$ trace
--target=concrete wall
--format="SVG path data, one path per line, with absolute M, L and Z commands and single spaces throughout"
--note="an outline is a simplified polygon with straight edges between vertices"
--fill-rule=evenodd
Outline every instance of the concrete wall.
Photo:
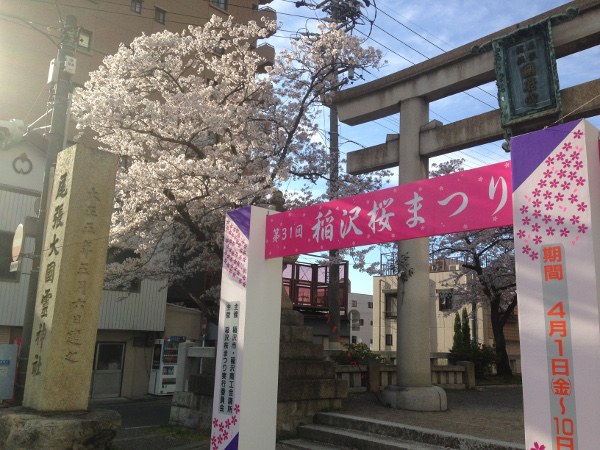
M 202 315 L 199 310 L 192 309 L 170 304 L 167 304 L 166 308 L 166 312 L 163 337 L 176 336 L 184 336 L 188 339 L 199 340 L 201 336 Z

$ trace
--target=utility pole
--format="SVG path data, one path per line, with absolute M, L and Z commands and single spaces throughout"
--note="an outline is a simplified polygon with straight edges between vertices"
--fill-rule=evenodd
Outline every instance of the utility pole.
M 40 272 L 40 265 L 41 255 L 44 248 L 43 238 L 47 222 L 47 207 L 52 186 L 52 179 L 58 153 L 63 150 L 66 136 L 68 114 L 72 91 L 71 78 L 75 71 L 75 60 L 74 56 L 78 40 L 77 18 L 68 14 L 63 22 L 61 29 L 62 35 L 57 58 L 53 62 L 49 76 L 51 95 L 52 114 L 50 130 L 48 136 L 48 147 L 41 199 L 35 236 L 35 248 L 29 282 L 23 329 L 18 362 L 18 369 L 16 381 L 15 400 L 16 405 L 22 405 L 24 388 L 27 375 L 28 360 L 33 331 L 33 323 Z
M 329 266 L 328 302 L 330 318 L 329 349 L 339 349 L 341 336 L 340 329 L 341 322 L 340 313 L 340 295 L 339 264 L 334 263 Z M 339 178 L 339 128 L 337 108 L 333 103 L 330 107 L 330 171 L 329 200 L 335 200 L 339 191 L 337 185 Z M 338 255 L 338 250 L 329 250 L 330 261 L 337 261 Z M 334 68 L 334 90 L 337 90 L 338 75 L 337 68 Z
M 329 322 L 329 349 L 340 349 L 341 336 L 340 329 L 341 322 L 340 313 L 340 290 L 339 267 L 337 263 L 339 250 L 330 250 L 329 255 L 329 260 L 334 262 L 329 265 L 328 296 Z M 358 0 L 325 0 L 315 5 L 302 0 L 295 3 L 297 7 L 305 6 L 321 10 L 329 14 L 329 21 L 336 23 L 341 27 L 345 27 L 346 31 L 354 27 L 362 16 L 361 6 L 370 6 L 369 0 L 364 0 L 364 4 Z M 328 196 L 330 201 L 338 199 L 339 161 L 339 128 L 337 108 L 333 103 L 330 107 L 330 122 L 329 126 L 330 144 L 330 166 Z M 338 89 L 338 77 L 340 67 L 333 66 L 332 80 L 333 92 Z

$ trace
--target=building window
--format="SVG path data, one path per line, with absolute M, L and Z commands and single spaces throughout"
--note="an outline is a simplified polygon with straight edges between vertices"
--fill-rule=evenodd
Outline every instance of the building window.
M 445 290 L 438 290 L 439 306 L 439 311 L 447 311 L 452 309 L 452 289 L 447 289 Z
M 360 326 L 364 326 L 364 319 L 359 319 L 359 324 Z
M 393 345 L 392 336 L 391 334 L 386 334 L 386 346 L 391 346 Z
M 352 307 L 357 307 L 357 300 L 352 300 Z
M 0 280 L 7 281 L 18 281 L 18 271 L 10 272 L 10 262 L 12 262 L 12 244 L 14 236 L 14 233 L 6 232 L 0 232 Z
M 164 25 L 165 23 L 165 19 L 166 13 L 164 10 L 157 8 L 155 10 L 155 21 Z
M 360 329 L 360 323 L 363 319 L 360 319 L 360 314 L 356 311 L 351 311 L 349 314 L 350 318 L 351 330 L 354 331 L 359 331 Z
M 385 317 L 387 318 L 396 317 L 397 315 L 397 303 L 396 294 L 386 293 L 385 296 Z
M 370 324 L 372 326 L 373 326 L 373 322 L 371 319 Z
M 86 29 L 80 28 L 79 31 L 78 44 L 78 48 L 87 49 L 88 51 L 91 47 L 91 41 L 92 33 Z
M 140 1 L 132 0 L 131 3 L 130 9 L 135 12 L 141 14 L 142 4 L 142 2 Z
M 373 309 L 373 302 L 368 302 L 368 307 L 369 309 Z
M 219 43 L 214 47 L 213 52 L 220 55 L 223 55 L 225 52 L 224 46 Z M 222 42 L 223 42 L 223 40 L 219 41 Z
M 352 336 L 352 344 L 356 344 L 357 342 L 357 336 Z
M 212 5 L 224 10 L 226 10 L 228 5 L 228 4 L 227 0 L 211 0 Z

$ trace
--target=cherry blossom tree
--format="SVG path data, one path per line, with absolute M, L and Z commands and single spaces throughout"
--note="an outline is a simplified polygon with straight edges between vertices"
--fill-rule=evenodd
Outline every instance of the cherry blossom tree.
M 449 258 L 461 261 L 461 270 L 444 282 L 447 286 L 453 286 L 454 292 L 451 312 L 457 312 L 466 305 L 477 303 L 484 303 L 489 305 L 496 351 L 499 356 L 497 371 L 499 375 L 512 375 L 506 348 L 506 340 L 504 334 L 504 327 L 513 314 L 517 305 L 513 227 L 501 227 L 496 228 L 444 235 L 432 239 L 432 253 L 435 258 Z M 431 175 L 438 176 L 462 170 L 462 160 L 452 160 L 432 168 Z
M 294 180 L 304 180 L 306 186 L 289 203 L 295 207 L 320 200 L 310 189 L 320 180 L 327 181 L 329 158 L 326 150 L 316 137 L 318 130 L 314 122 L 320 105 L 329 92 L 349 82 L 348 78 L 332 76 L 349 68 L 377 68 L 382 64 L 380 51 L 361 47 L 360 40 L 330 25 L 320 25 L 317 31 L 293 40 L 288 48 L 278 53 L 274 66 L 265 68 L 263 59 L 254 51 L 254 44 L 277 29 L 273 22 L 238 24 L 214 16 L 203 27 L 190 27 L 181 33 L 164 32 L 136 38 L 129 46 L 121 45 L 116 54 L 106 57 L 101 67 L 93 73 L 73 105 L 73 111 L 84 140 L 91 135 L 99 148 L 122 155 L 123 165 L 117 176 L 115 210 L 112 218 L 111 245 L 135 250 L 136 256 L 109 265 L 107 288 L 142 278 L 164 279 L 180 287 L 202 307 L 202 293 L 185 284 L 194 274 L 220 269 L 225 212 L 247 205 L 266 205 L 274 190 Z M 381 177 L 343 175 L 336 186 L 342 197 L 381 188 Z

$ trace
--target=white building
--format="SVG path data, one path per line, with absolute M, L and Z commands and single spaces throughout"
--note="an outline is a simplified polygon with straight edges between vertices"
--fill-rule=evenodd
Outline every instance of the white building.
M 350 322 L 350 339 L 352 343 L 365 343 L 371 350 L 373 347 L 373 296 L 364 294 L 353 293 L 349 293 L 348 298 L 348 315 Z
M 448 312 L 452 309 L 452 301 L 458 301 L 451 288 L 446 283 L 459 269 L 458 264 L 454 264 L 450 261 L 445 261 L 431 267 L 429 276 L 430 282 L 429 300 L 430 340 L 432 357 L 444 355 L 435 355 L 448 353 L 452 347 L 453 343 L 455 313 Z M 396 351 L 397 327 L 397 278 L 393 276 L 374 277 L 373 298 L 373 351 Z M 493 346 L 494 341 L 488 305 L 479 304 L 475 306 L 476 313 L 472 315 L 473 305 L 465 306 L 471 317 L 470 325 L 472 337 L 478 343 Z M 504 333 L 511 367 L 515 373 L 520 373 L 520 353 L 518 325 L 516 316 L 504 326 Z

